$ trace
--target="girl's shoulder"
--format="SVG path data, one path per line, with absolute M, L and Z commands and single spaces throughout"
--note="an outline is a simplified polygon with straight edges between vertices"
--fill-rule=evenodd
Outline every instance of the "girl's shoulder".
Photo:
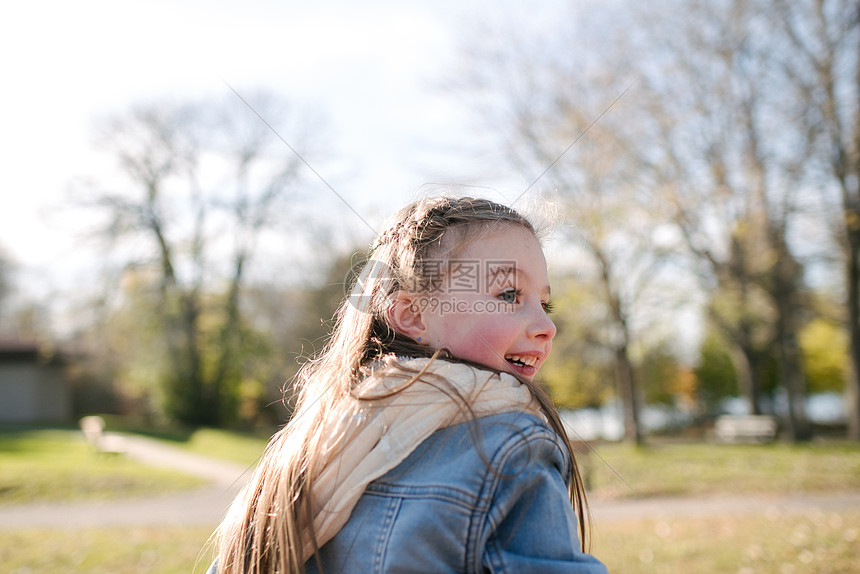
M 482 417 L 438 430 L 422 443 L 402 463 L 375 482 L 380 484 L 453 486 L 476 494 L 486 488 L 486 482 L 506 473 L 519 472 L 520 467 L 555 465 L 564 477 L 568 475 L 570 462 L 562 441 L 540 416 L 524 412 L 510 412 Z
M 474 451 L 483 458 L 492 459 L 502 456 L 509 451 L 545 443 L 547 446 L 564 451 L 563 441 L 539 414 L 532 412 L 512 411 L 479 417 L 441 429 L 432 435 L 425 447 L 436 443 L 467 451 Z
M 481 435 L 487 438 L 483 441 L 484 449 L 482 456 L 486 455 L 493 469 L 506 473 L 519 471 L 516 467 L 531 465 L 547 466 L 556 466 L 564 478 L 569 475 L 571 461 L 563 440 L 548 424 L 543 417 L 532 413 L 510 412 L 477 419 Z M 477 443 L 476 449 L 481 450 L 481 443 Z

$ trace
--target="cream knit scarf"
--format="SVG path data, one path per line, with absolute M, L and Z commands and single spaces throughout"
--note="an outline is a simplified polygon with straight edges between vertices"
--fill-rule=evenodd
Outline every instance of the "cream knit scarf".
M 354 397 L 350 397 L 339 410 L 340 416 L 331 417 L 320 434 L 324 466 L 315 476 L 313 487 L 314 528 L 319 547 L 334 537 L 348 519 L 353 508 L 369 483 L 395 467 L 434 431 L 479 417 L 514 411 L 529 412 L 544 418 L 530 391 L 510 374 L 479 370 L 465 364 L 418 358 L 390 360 L 360 383 Z M 303 548 L 305 561 L 313 554 L 312 544 L 307 540 Z M 413 381 L 417 372 L 424 373 Z

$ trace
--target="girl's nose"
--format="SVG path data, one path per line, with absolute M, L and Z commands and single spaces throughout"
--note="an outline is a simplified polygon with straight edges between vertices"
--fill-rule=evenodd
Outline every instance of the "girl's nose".
M 542 338 L 546 340 L 552 340 L 557 332 L 556 326 L 547 314 L 542 305 L 539 303 L 536 310 L 532 311 L 530 324 L 527 333 L 531 337 Z

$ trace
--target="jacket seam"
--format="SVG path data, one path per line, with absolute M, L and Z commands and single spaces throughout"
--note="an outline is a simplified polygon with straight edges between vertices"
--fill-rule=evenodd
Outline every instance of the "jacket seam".
M 387 553 L 392 530 L 401 505 L 401 500 L 396 498 L 391 498 L 389 503 L 380 529 L 377 541 L 378 551 L 374 553 L 374 557 L 373 572 L 384 572 L 384 568 L 387 558 Z
M 490 524 L 492 519 L 490 515 L 503 475 L 502 471 L 507 463 L 518 450 L 542 439 L 552 442 L 556 448 L 560 448 L 555 432 L 540 421 L 529 418 L 527 424 L 516 429 L 496 450 L 488 460 L 485 474 L 482 480 L 478 500 L 486 503 L 475 507 L 467 541 L 467 572 L 480 572 L 483 556 L 480 552 L 482 547 L 479 542 L 484 532 L 493 531 L 497 525 Z M 503 565 L 495 560 L 501 551 L 494 547 L 490 553 L 491 545 L 495 545 L 498 541 L 488 540 L 483 552 L 488 552 L 492 565 L 499 573 L 503 572 Z
M 387 498 L 410 499 L 430 499 L 452 504 L 467 510 L 486 505 L 489 501 L 484 501 L 479 496 L 465 490 L 439 485 L 417 486 L 400 486 L 371 483 L 365 491 L 365 495 Z

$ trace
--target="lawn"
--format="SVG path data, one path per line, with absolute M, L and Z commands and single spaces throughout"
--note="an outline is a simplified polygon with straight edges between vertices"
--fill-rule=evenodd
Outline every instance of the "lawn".
M 174 428 L 164 428 L 154 429 L 145 427 L 134 421 L 125 420 L 121 417 L 106 415 L 107 426 L 112 430 L 141 435 L 163 441 L 165 443 L 198 454 L 220 458 L 245 465 L 255 465 L 269 440 L 269 435 L 238 432 L 209 428 L 201 428 L 194 430 Z
M 672 519 L 631 519 L 594 524 L 593 551 L 613 572 L 674 573 L 678 572 L 752 574 L 822 573 L 845 574 L 860 572 L 860 509 L 848 508 L 835 512 L 794 513 Z M 585 474 L 589 477 L 591 498 L 620 498 L 681 495 L 691 497 L 751 493 L 792 494 L 805 492 L 860 491 L 860 444 L 828 441 L 796 445 L 724 445 L 656 443 L 641 449 L 615 444 L 594 445 L 594 451 L 579 458 Z M 78 530 L 32 529 L 1 532 L 0 559 L 4 572 L 36 574 L 57 572 L 120 573 L 204 572 L 212 556 L 203 550 L 215 524 L 210 527 L 132 528 L 103 528 Z M 0 432 L 0 501 L 10 502 L 12 494 L 24 500 L 57 499 L 70 496 L 116 496 L 130 492 L 142 494 L 186 487 L 188 478 L 165 471 L 147 468 L 120 458 L 96 457 L 74 431 Z M 195 452 L 251 464 L 258 459 L 266 439 L 205 429 L 188 434 L 161 437 L 168 443 Z M 34 485 L 24 484 L 35 477 Z
M 627 498 L 661 496 L 694 496 L 720 494 L 762 493 L 827 492 L 835 490 L 860 490 L 860 444 L 844 441 L 811 442 L 800 444 L 773 443 L 762 445 L 727 445 L 700 443 L 659 442 L 655 440 L 648 446 L 638 448 L 623 444 L 611 443 L 594 445 L 578 458 L 583 474 L 588 481 L 591 495 L 603 498 Z M 214 456 L 252 466 L 259 460 L 268 439 L 263 437 L 212 429 L 200 429 L 194 432 L 167 440 L 169 444 L 203 455 Z
M 247 465 L 256 465 L 267 443 L 267 438 L 215 429 L 202 428 L 194 432 L 185 441 L 174 441 L 170 443 L 198 454 L 217 457 Z
M 205 484 L 200 479 L 173 471 L 143 465 L 121 456 L 99 455 L 90 448 L 79 432 L 60 430 L 0 431 L 0 505 L 32 502 L 137 496 L 165 493 L 189 488 Z
M 14 531 L 3 531 L 0 537 L 0 563 L 5 574 L 44 574 L 82 572 L 89 574 L 179 574 L 204 573 L 212 557 L 204 549 L 213 529 L 200 527 L 176 528 L 114 528 L 70 530 L 30 529 Z
M 860 510 L 785 516 L 776 515 L 673 520 L 669 521 L 641 520 L 603 524 L 595 528 L 592 552 L 606 563 L 611 573 L 695 574 L 798 574 L 805 573 L 854 574 L 860 571 Z M 74 572 L 93 574 L 141 574 L 204 573 L 212 556 L 205 547 L 212 529 L 196 528 L 136 528 L 86 529 L 81 531 L 53 530 L 29 530 L 5 532 L 0 537 L 0 562 L 10 574 L 40 574 Z
M 612 573 L 695 574 L 797 574 L 806 573 L 855 574 L 860 571 L 860 509 L 839 512 L 784 515 L 774 513 L 763 516 L 728 517 L 674 520 L 638 520 L 599 525 L 594 531 L 592 552 L 604 562 Z
M 578 457 L 582 472 L 593 496 L 604 498 L 619 498 L 665 496 L 694 496 L 724 494 L 763 493 L 781 494 L 803 492 L 830 492 L 836 490 L 860 490 L 860 444 L 843 441 L 827 441 L 794 445 L 781 443 L 762 445 L 720 445 L 696 443 L 659 443 L 640 448 L 619 444 L 596 445 L 586 454 Z

